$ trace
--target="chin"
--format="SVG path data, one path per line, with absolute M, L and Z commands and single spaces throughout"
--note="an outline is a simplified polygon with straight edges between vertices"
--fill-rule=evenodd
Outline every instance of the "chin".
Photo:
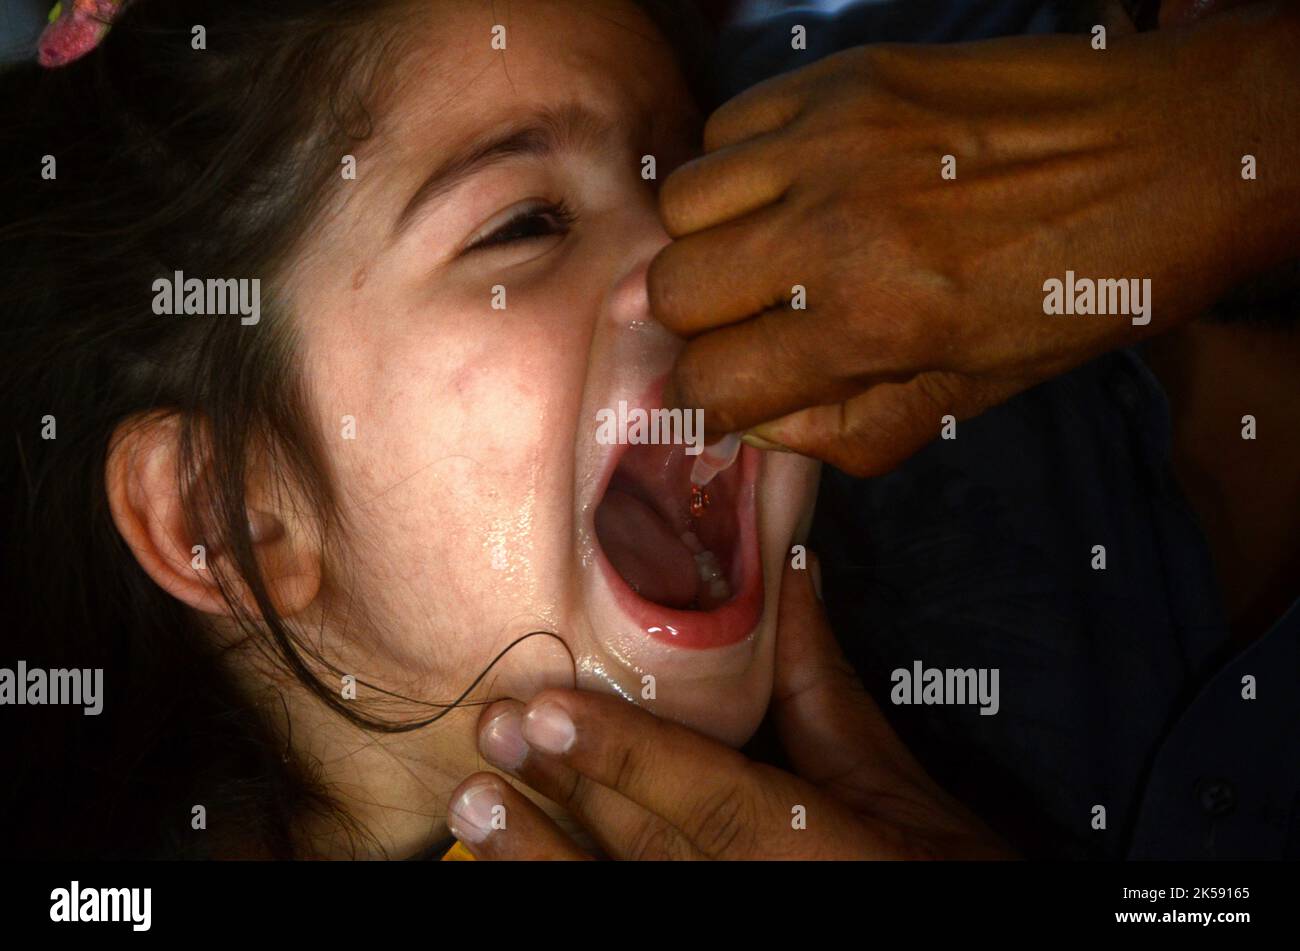
M 708 504 L 692 511 L 690 473 L 695 458 L 680 445 L 616 445 L 599 447 L 579 499 L 578 558 L 588 637 L 576 652 L 578 688 L 612 691 L 657 714 L 736 747 L 751 737 L 763 719 L 771 694 L 779 588 L 786 557 L 813 506 L 818 464 L 801 457 L 743 447 L 735 464 L 708 483 Z M 632 405 L 656 407 L 663 384 L 655 383 L 638 399 L 620 395 Z

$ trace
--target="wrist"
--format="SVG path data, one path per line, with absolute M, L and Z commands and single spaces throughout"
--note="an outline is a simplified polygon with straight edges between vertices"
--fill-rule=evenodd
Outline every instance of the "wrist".
M 1261 3 L 1205 19 L 1188 33 L 1188 45 L 1199 52 L 1184 60 L 1185 95 L 1207 103 L 1201 126 L 1203 145 L 1199 151 L 1211 180 L 1210 197 L 1219 208 L 1215 238 L 1223 258 L 1229 286 L 1256 276 L 1300 255 L 1300 54 L 1300 7 L 1287 3 Z

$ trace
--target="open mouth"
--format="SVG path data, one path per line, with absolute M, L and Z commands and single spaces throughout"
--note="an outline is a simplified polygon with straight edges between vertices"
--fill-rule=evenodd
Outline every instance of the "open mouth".
M 683 445 L 646 445 L 623 446 L 595 514 L 595 533 L 606 562 L 606 573 L 617 590 L 621 604 L 652 637 L 685 648 L 719 647 L 744 639 L 757 624 L 763 596 L 754 513 L 757 453 L 746 448 L 734 466 L 720 473 L 704 489 L 694 489 L 689 478 L 695 456 L 687 455 Z

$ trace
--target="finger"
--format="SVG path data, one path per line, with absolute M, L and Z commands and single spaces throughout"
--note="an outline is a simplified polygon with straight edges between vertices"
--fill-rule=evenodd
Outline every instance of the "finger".
M 815 310 L 796 311 L 780 308 L 768 310 L 746 321 L 708 332 L 691 340 L 679 355 L 663 395 L 667 407 L 702 408 L 708 435 L 743 431 L 809 407 L 835 404 L 859 394 L 864 386 L 858 368 L 831 320 Z
M 901 774 L 923 775 L 841 652 L 814 589 L 813 573 L 820 570 L 815 555 L 809 552 L 807 569 L 797 569 L 787 561 L 779 606 L 772 708 L 773 723 L 796 772 L 815 785 L 832 788 L 838 796 L 860 806 L 873 791 L 885 788 Z
M 647 288 L 651 309 L 656 319 L 678 335 L 688 338 L 709 329 L 746 319 L 789 297 L 803 252 L 796 243 L 784 238 L 786 209 L 774 204 L 751 214 L 681 238 L 665 246 L 651 262 L 647 276 Z
M 715 110 L 706 122 L 703 134 L 703 144 L 707 153 L 780 129 L 789 124 L 802 110 L 805 97 L 799 71 L 770 78 L 748 88 Z
M 709 858 L 741 858 L 755 855 L 767 834 L 787 823 L 787 814 L 774 804 L 800 800 L 793 789 L 813 792 L 789 775 L 768 770 L 762 773 L 738 752 L 612 696 L 563 690 L 548 690 L 533 699 L 524 718 L 523 732 L 532 750 L 518 771 L 529 784 L 585 816 L 603 794 L 599 787 L 611 790 L 657 816 L 680 833 L 699 852 Z M 568 787 L 554 785 L 563 775 L 543 768 L 548 755 L 583 777 Z
M 879 821 L 869 821 L 872 853 L 879 857 L 931 857 L 934 853 L 925 840 L 907 832 L 912 825 L 948 838 L 954 857 L 989 858 L 1006 853 L 979 821 L 935 784 L 905 746 L 840 651 L 812 585 L 812 573 L 820 568 L 813 554 L 808 569 L 800 571 L 787 564 L 780 601 L 772 716 L 783 746 L 800 775 L 838 800 Z
M 677 238 L 740 217 L 778 200 L 790 185 L 792 164 L 786 160 L 786 146 L 779 138 L 764 136 L 747 142 L 719 150 L 680 166 L 664 182 L 659 194 L 659 210 L 665 228 L 672 237 Z
M 892 471 L 958 421 L 968 419 L 1001 402 L 1030 384 L 1027 380 L 980 381 L 962 375 L 936 371 L 920 374 L 903 383 L 881 382 L 838 405 L 820 405 L 752 428 L 753 435 L 778 446 L 823 460 L 856 477 L 871 477 Z
M 533 802 L 496 775 L 484 772 L 472 775 L 453 791 L 448 805 L 448 826 L 453 835 L 470 850 L 477 860 L 581 860 L 590 858 Z
M 868 478 L 891 472 L 940 435 L 944 415 L 926 396 L 916 379 L 905 383 L 880 383 L 840 404 L 816 406 L 752 428 L 750 432 L 759 438 L 793 451 L 820 459 L 855 477 Z
M 584 776 L 556 757 L 530 751 L 522 732 L 523 704 L 511 700 L 492 705 L 481 717 L 479 732 L 479 749 L 493 765 L 517 776 L 534 789 L 573 815 L 607 855 L 620 860 L 678 860 L 704 858 L 680 832 L 654 813 L 617 792 Z

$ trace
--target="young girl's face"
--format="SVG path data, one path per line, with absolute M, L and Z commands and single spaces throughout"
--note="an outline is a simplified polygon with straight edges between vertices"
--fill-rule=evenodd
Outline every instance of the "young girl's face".
M 307 379 L 340 496 L 348 552 L 326 623 L 365 643 L 371 667 L 358 677 L 435 701 L 456 697 L 511 641 L 533 630 L 553 631 L 564 641 L 535 636 L 508 653 L 487 678 L 479 695 L 525 698 L 547 685 L 615 690 L 656 712 L 735 744 L 749 737 L 765 710 L 770 690 L 777 586 L 797 526 L 810 506 L 816 469 L 798 457 L 744 450 L 737 465 L 709 485 L 710 505 L 693 518 L 686 447 L 609 445 L 597 439 L 599 411 L 654 407 L 681 343 L 654 321 L 646 302 L 645 267 L 668 239 L 656 216 L 656 182 L 692 154 L 701 122 L 667 44 L 644 14 L 631 4 L 534 0 L 505 6 L 483 3 L 431 4 L 423 52 L 407 61 L 393 109 L 356 155 L 356 179 L 339 176 L 338 195 L 291 282 Z M 642 175 L 653 156 L 657 180 Z

